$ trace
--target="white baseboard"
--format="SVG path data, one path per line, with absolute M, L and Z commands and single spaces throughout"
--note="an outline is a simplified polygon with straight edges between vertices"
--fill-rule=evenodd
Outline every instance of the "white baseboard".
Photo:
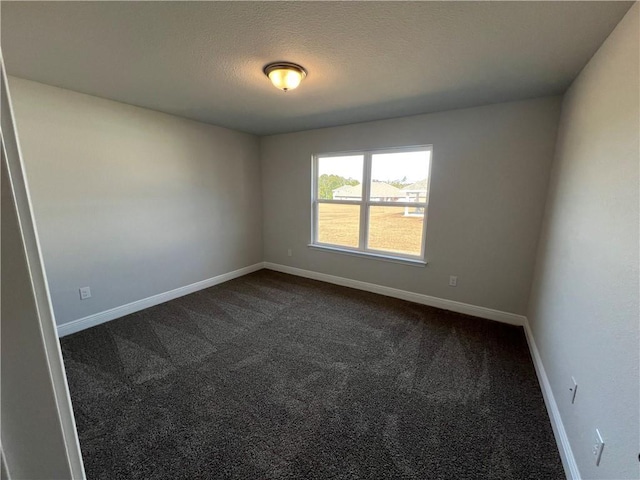
M 264 268 L 276 271 L 357 289 L 414 302 L 461 313 L 510 324 L 524 327 L 526 337 L 552 426 L 557 445 L 568 480 L 580 480 L 580 474 L 547 376 L 538 351 L 527 317 L 520 315 L 435 297 L 340 277 L 273 263 L 265 262 Z
M 57 326 L 58 337 L 62 337 L 130 314 L 174 299 L 251 273 L 264 268 L 264 264 L 261 262 L 256 264 L 200 281 L 192 284 L 136 301 L 76 320 Z
M 525 316 L 431 296 L 331 275 L 268 262 L 261 262 L 249 266 L 192 284 L 63 324 L 57 327 L 58 335 L 62 337 L 79 331 L 171 300 L 257 271 L 263 268 L 383 295 L 500 322 L 524 327 L 526 337 L 552 426 L 565 472 L 569 480 L 581 480 L 580 474 L 547 376 L 528 321 Z
M 460 313 L 519 326 L 524 326 L 526 320 L 524 316 L 483 307 L 412 292 L 350 279 L 268 262 L 264 262 L 264 268 L 272 270 L 343 286 L 405 300 Z
M 554 434 L 565 472 L 569 480 L 580 480 L 581 476 L 566 433 L 560 413 L 535 341 L 528 319 L 525 318 L 524 328 L 531 355 L 543 395 L 546 406 L 551 422 Z

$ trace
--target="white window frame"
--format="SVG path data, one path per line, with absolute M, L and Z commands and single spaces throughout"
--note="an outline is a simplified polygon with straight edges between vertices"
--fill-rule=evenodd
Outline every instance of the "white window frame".
M 311 205 L 311 242 L 308 247 L 334 252 L 361 256 L 400 263 L 422 266 L 426 265 L 426 242 L 427 216 L 430 192 L 431 170 L 433 159 L 433 145 L 418 145 L 414 146 L 378 149 L 349 151 L 314 154 L 312 158 Z M 371 181 L 371 172 L 372 156 L 378 154 L 415 152 L 418 151 L 430 151 L 430 158 L 428 169 L 428 177 L 427 194 L 424 202 L 405 202 L 371 201 L 369 197 Z M 372 206 L 417 207 L 423 207 L 425 214 L 423 224 L 420 255 L 410 255 L 369 248 L 368 244 L 369 230 L 369 211 Z M 359 200 L 346 200 L 322 199 L 318 198 L 318 165 L 321 158 L 363 155 L 362 198 Z M 358 248 L 318 242 L 318 204 L 360 205 L 359 242 Z

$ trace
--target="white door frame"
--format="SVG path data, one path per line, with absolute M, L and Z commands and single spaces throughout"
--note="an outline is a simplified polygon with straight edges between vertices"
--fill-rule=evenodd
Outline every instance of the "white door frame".
M 59 340 L 57 334 L 55 320 L 37 230 L 34 221 L 32 206 L 11 101 L 6 72 L 1 52 L 0 53 L 0 93 L 1 99 L 0 110 L 1 118 L 0 139 L 4 153 L 5 161 L 21 235 L 39 323 L 40 338 L 28 339 L 43 348 L 47 365 L 41 365 L 46 369 L 51 380 L 51 386 L 57 412 L 59 432 L 63 440 L 70 479 L 85 480 L 84 468 Z M 28 441 L 28 434 L 37 435 L 39 432 L 7 432 L 3 431 L 3 437 L 6 432 L 8 436 L 3 442 L 5 462 L 10 476 L 17 463 L 33 462 L 37 463 L 44 460 L 40 458 L 17 458 L 25 456 L 22 449 L 12 448 L 13 437 L 19 434 L 21 438 L 15 441 Z M 51 404 L 49 396 L 48 409 Z M 9 282 L 12 279 L 2 279 Z M 46 465 L 40 466 L 46 470 Z

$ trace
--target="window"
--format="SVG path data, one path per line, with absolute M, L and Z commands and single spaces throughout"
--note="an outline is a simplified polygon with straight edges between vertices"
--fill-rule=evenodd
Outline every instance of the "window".
M 416 262 L 425 262 L 425 239 L 432 146 L 421 146 L 359 152 L 320 154 L 313 157 L 312 216 L 312 246 L 351 253 Z

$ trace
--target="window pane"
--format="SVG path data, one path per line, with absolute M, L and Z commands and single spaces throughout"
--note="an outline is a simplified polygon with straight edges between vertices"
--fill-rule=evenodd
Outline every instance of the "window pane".
M 350 156 L 330 157 L 318 157 L 318 199 L 326 199 L 353 200 L 358 201 L 362 199 L 363 155 L 348 155 Z
M 389 202 L 400 201 L 413 201 L 426 202 L 428 185 L 429 166 L 431 154 L 430 149 L 425 151 L 372 154 L 370 194 L 370 200 L 374 202 L 381 201 Z
M 360 205 L 328 204 L 318 203 L 318 242 L 323 243 L 357 248 L 359 244 Z
M 372 206 L 369 210 L 369 232 L 368 249 L 387 251 L 407 255 L 420 256 L 421 252 L 423 225 L 425 218 L 425 213 L 423 208 L 386 206 Z

